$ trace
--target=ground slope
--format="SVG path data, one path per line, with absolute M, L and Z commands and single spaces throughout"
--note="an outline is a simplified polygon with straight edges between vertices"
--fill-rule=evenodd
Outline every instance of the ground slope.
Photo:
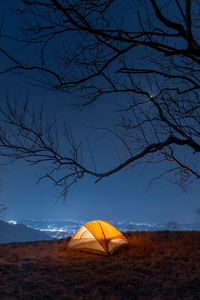
M 200 232 L 139 232 L 126 234 L 130 244 L 129 248 L 121 249 L 112 256 L 108 257 L 77 251 L 65 251 L 66 241 L 51 241 L 24 243 L 17 243 L 4 245 L 0 245 L 0 291 L 1 299 L 80 299 L 124 299 L 153 299 L 157 300 L 164 299 L 200 299 Z

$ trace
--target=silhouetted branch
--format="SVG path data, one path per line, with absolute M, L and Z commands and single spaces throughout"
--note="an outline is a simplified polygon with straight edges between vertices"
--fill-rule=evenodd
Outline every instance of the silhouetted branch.
M 95 102 L 101 97 L 116 99 L 117 106 L 116 113 L 118 118 L 112 128 L 106 128 L 107 132 L 116 137 L 122 146 L 123 159 L 113 167 L 108 166 L 106 170 L 98 170 L 92 148 L 83 142 L 77 143 L 71 131 L 64 125 L 58 129 L 55 123 L 46 122 L 42 117 L 38 119 L 28 109 L 27 103 L 22 110 L 8 102 L 7 108 L 1 110 L 0 154 L 11 161 L 23 159 L 32 164 L 48 164 L 48 170 L 39 180 L 48 178 L 57 186 L 62 187 L 64 196 L 71 185 L 88 175 L 93 176 L 96 182 L 125 168 L 132 167 L 134 162 L 147 162 L 157 163 L 161 161 L 170 162 L 169 167 L 158 177 L 173 173 L 179 174 L 180 185 L 185 185 L 195 179 L 199 179 L 200 125 L 200 49 L 198 32 L 200 20 L 196 13 L 200 7 L 199 3 L 191 0 L 163 2 L 152 0 L 142 1 L 144 6 L 137 2 L 137 13 L 134 9 L 128 11 L 122 3 L 117 3 L 119 13 L 114 16 L 115 0 L 85 1 L 67 1 L 54 0 L 42 1 L 22 0 L 23 6 L 17 12 L 25 20 L 20 33 L 15 41 L 16 45 L 23 43 L 25 51 L 33 53 L 32 59 L 23 57 L 22 53 L 1 47 L 0 54 L 8 62 L 0 67 L 0 74 L 14 72 L 35 79 L 37 83 L 49 89 L 76 95 L 70 104 L 83 108 Z M 60 134 L 60 130 L 64 131 L 65 150 L 63 150 Z M 83 154 L 85 147 L 90 156 L 90 164 Z M 36 51 L 40 51 L 40 57 L 35 56 Z M 122 15 L 127 22 L 120 22 Z M 134 21 L 134 27 L 131 22 L 130 14 Z M 170 15 L 166 7 L 166 3 L 169 7 Z

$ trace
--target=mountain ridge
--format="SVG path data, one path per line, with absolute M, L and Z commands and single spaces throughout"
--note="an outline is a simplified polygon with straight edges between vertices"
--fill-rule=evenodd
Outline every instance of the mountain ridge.
M 42 232 L 39 230 L 32 228 L 29 227 L 23 224 L 14 224 L 4 221 L 0 220 L 0 244 L 18 242 L 24 242 L 40 240 L 47 240 L 52 239 L 46 233 Z

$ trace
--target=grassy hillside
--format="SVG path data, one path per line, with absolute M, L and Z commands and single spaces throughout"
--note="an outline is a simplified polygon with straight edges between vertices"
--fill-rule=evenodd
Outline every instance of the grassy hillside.
M 88 299 L 146 299 L 160 299 L 200 299 L 200 232 L 138 232 L 126 234 L 130 244 L 129 248 L 123 248 L 109 257 L 92 254 L 80 251 L 65 251 L 66 241 L 46 241 L 0 245 L 0 291 L 1 299 Z

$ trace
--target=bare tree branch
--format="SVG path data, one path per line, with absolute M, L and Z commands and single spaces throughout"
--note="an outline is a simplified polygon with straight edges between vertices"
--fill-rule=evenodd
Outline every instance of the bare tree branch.
M 1 46 L 0 55 L 6 62 L 0 66 L 0 74 L 12 72 L 21 75 L 35 79 L 36 83 L 48 89 L 65 92 L 66 94 L 75 96 L 70 104 L 82 108 L 92 104 L 102 97 L 116 99 L 116 122 L 107 131 L 119 141 L 122 150 L 121 161 L 110 166 L 105 170 L 98 170 L 91 143 L 83 141 L 77 142 L 71 131 L 64 125 L 58 129 L 55 122 L 46 122 L 43 117 L 37 118 L 31 113 L 29 103 L 25 102 L 24 107 L 18 107 L 8 101 L 6 107 L 1 107 L 0 155 L 9 161 L 24 159 L 31 164 L 43 164 L 47 171 L 40 177 L 39 181 L 45 178 L 50 179 L 54 185 L 60 187 L 65 197 L 69 187 L 87 175 L 94 177 L 95 182 L 129 167 L 133 167 L 136 162 L 151 163 L 169 162 L 169 169 L 163 171 L 159 177 L 175 173 L 181 185 L 185 185 L 194 180 L 199 180 L 200 124 L 200 70 L 199 17 L 196 12 L 200 10 L 200 3 L 189 0 L 158 1 L 154 0 L 137 1 L 136 10 L 130 1 L 129 10 L 126 5 L 112 0 L 89 1 L 33 0 L 22 0 L 22 6 L 17 12 L 24 22 L 20 32 L 17 32 L 17 38 L 13 37 L 16 45 L 23 45 L 24 52 L 16 51 L 12 53 L 11 49 Z M 64 151 L 62 145 L 63 136 L 66 146 Z M 32 57 L 24 57 L 30 51 Z M 35 52 L 40 53 L 40 57 L 36 56 Z M 4 39 L 9 38 L 5 34 Z

